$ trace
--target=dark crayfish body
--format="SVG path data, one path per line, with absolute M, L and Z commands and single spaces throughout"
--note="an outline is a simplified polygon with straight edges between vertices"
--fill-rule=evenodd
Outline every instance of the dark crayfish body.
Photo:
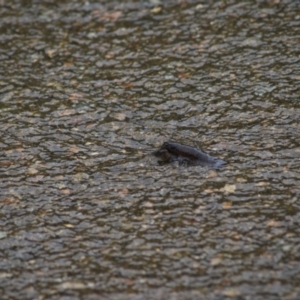
M 174 142 L 165 142 L 161 147 L 161 148 L 153 153 L 155 156 L 166 162 L 171 162 L 178 161 L 180 164 L 191 165 L 209 166 L 216 169 L 220 168 L 226 164 L 226 162 L 220 159 L 210 156 L 210 155 L 190 146 L 184 145 Z

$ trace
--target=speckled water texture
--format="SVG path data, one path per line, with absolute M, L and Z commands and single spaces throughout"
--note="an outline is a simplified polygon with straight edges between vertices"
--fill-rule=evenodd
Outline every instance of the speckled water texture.
M 142 1 L 56 0 L 38 1 L 0 0 L 0 254 L 0 300 L 28 299 L 99 300 L 147 300 L 300 299 L 300 90 L 300 0 L 238 1 L 149 0 Z M 161 165 L 150 155 L 166 141 L 175 141 L 201 149 L 229 163 L 221 170 L 205 170 L 200 166 L 182 168 L 176 164 Z

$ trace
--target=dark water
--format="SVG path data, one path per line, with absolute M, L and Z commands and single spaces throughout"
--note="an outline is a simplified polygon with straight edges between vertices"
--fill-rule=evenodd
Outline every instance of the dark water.
M 300 121 L 300 1 L 258 1 L 35 1 L 0 1 L 0 206 L 0 299 L 300 299 L 300 294 Z M 229 164 L 221 170 L 211 170 L 199 167 L 182 168 L 177 165 L 159 165 L 149 154 L 168 139 L 199 147 Z

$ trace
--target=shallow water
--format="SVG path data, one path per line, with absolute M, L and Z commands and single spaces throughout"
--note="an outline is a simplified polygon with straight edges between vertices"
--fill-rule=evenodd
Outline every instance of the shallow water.
M 300 239 L 299 235 L 300 203 L 300 121 L 299 1 L 148 1 L 70 1 L 22 2 L 14 0 L 8 4 L 0 1 L 0 144 L 1 148 L 0 161 L 0 291 L 3 299 L 287 299 L 300 299 Z M 161 165 L 149 154 L 169 139 L 200 148 L 228 163 L 226 167 L 218 171 L 197 167 L 183 168 L 177 165 Z

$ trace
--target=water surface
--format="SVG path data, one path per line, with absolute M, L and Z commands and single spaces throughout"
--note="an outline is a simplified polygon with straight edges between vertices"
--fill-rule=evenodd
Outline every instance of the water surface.
M 27 3 L 13 0 L 8 4 L 0 1 L 0 177 L 0 291 L 4 299 L 299 299 L 300 262 L 299 247 L 300 112 L 299 1 L 120 1 L 52 1 Z M 194 167 L 183 168 L 177 165 L 160 165 L 149 154 L 169 139 L 198 147 L 228 163 L 224 169 L 216 170 Z

